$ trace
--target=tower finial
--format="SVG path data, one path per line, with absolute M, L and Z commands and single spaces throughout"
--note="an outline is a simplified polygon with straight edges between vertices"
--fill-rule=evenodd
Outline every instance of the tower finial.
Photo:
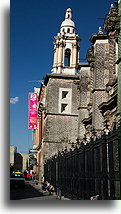
M 111 13 L 112 8 L 114 8 L 114 6 L 115 5 L 111 4 L 109 14 Z
M 66 19 L 72 19 L 72 11 L 69 7 L 66 11 L 65 18 Z
M 103 34 L 102 27 L 100 25 L 98 32 L 98 34 Z

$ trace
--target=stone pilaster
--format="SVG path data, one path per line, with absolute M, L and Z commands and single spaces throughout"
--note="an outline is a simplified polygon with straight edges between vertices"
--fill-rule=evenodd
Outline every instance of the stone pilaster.
M 56 46 L 55 44 L 54 51 L 54 62 L 53 67 L 56 67 L 58 64 L 58 46 L 59 48 L 58 43 Z
M 99 109 L 99 105 L 103 102 L 106 102 L 107 98 L 108 100 L 108 95 L 106 91 L 106 84 L 108 83 L 109 79 L 109 70 L 108 63 L 109 49 L 109 45 L 108 40 L 106 35 L 100 34 L 102 35 L 97 34 L 92 36 L 91 41 L 93 42 L 94 52 L 94 60 L 93 65 L 91 69 L 91 81 L 92 95 L 92 99 L 91 99 L 93 104 L 92 119 L 92 124 L 93 128 L 97 131 L 98 134 L 104 127 L 103 122 L 103 118 L 102 114 Z M 92 85 L 93 83 L 93 87 Z
M 89 66 L 85 65 L 85 68 L 83 64 L 83 67 L 81 67 L 80 76 L 80 104 L 78 109 L 79 111 L 79 116 L 78 133 L 78 140 L 81 142 L 83 140 L 86 130 L 84 125 L 83 120 L 89 116 L 88 105 L 88 104 L 90 101 L 90 90 L 89 86 L 90 80 L 90 70 L 89 65 L 87 65 Z

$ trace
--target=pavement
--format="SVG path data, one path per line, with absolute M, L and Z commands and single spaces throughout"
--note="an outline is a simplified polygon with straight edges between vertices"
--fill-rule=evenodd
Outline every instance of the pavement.
M 65 196 L 61 196 L 61 198 L 57 196 L 56 192 L 51 193 L 51 194 L 50 196 L 48 191 L 43 191 L 42 189 L 42 185 L 41 184 L 36 182 L 36 181 L 33 182 L 31 182 L 31 184 L 36 190 L 42 194 L 43 194 L 43 196 L 41 200 L 71 200 L 68 198 L 63 197 Z M 45 196 L 47 197 L 44 197 Z

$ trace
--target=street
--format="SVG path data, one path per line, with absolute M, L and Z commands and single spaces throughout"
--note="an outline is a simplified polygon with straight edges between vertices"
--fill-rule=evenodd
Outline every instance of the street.
M 25 186 L 26 187 L 22 189 L 18 188 L 10 189 L 10 200 L 58 200 L 56 194 L 54 193 L 51 195 L 48 194 L 50 193 L 43 191 L 42 190 L 40 184 L 36 184 L 36 182 L 30 181 L 26 181 Z M 69 199 L 62 197 L 61 196 L 61 200 L 69 200 Z
M 48 192 L 44 192 L 41 190 L 41 186 L 38 184 L 37 186 L 35 182 L 29 181 L 28 183 L 28 180 L 25 184 L 25 188 L 21 189 L 19 188 L 10 189 L 10 200 L 57 200 L 56 197 L 57 196 L 49 195 L 49 193 Z

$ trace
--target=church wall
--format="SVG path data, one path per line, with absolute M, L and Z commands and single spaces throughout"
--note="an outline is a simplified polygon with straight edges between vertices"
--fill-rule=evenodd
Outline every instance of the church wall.
M 102 40 L 100 39 L 99 41 L 98 39 L 94 45 L 94 54 L 95 58 L 94 67 L 94 73 L 93 90 L 94 88 L 93 95 L 93 111 L 92 124 L 96 130 L 102 130 L 103 128 L 103 118 L 101 113 L 98 107 L 102 102 L 106 101 L 106 97 L 108 100 L 108 95 L 106 92 L 106 84 L 107 84 L 109 80 L 108 61 L 109 51 L 109 47 L 108 40 Z M 103 38 L 103 35 L 102 36 Z
M 46 79 L 46 86 L 45 109 L 44 132 L 42 144 L 42 158 L 43 162 L 53 156 L 67 147 L 68 150 L 74 143 L 88 143 L 92 140 L 96 141 L 96 137 L 101 137 L 102 133 L 108 134 L 111 126 L 113 127 L 110 121 L 115 121 L 117 114 L 117 103 L 114 103 L 116 96 L 113 102 L 112 98 L 117 92 L 117 83 L 119 63 L 117 37 L 115 38 L 116 31 L 114 31 L 111 36 L 110 29 L 105 35 L 100 28 L 98 34 L 93 34 L 90 40 L 92 44 L 87 57 L 88 63 L 78 63 L 79 49 L 80 38 L 76 36 L 68 35 L 69 39 L 65 36 L 65 32 L 60 32 L 57 37 L 55 37 L 55 43 L 54 52 L 55 50 L 54 63 L 52 72 Z M 65 50 L 67 47 L 71 50 L 70 66 L 65 66 L 64 63 Z M 115 147 L 115 158 L 117 158 L 117 147 Z M 115 160 L 114 166 L 117 171 L 117 161 Z M 107 22 L 106 30 L 108 25 L 112 24 Z M 111 9 L 115 12 L 115 8 Z M 78 73 L 79 77 L 76 77 Z M 118 138 L 117 140 L 117 146 L 118 144 Z M 118 61 L 116 65 L 116 60 Z M 119 85 L 119 78 L 118 83 Z
M 58 152 L 59 149 L 60 151 L 65 148 L 65 147 L 70 148 L 73 142 L 75 143 L 77 136 L 78 121 L 78 117 L 68 116 L 53 115 L 49 115 L 46 119 L 45 129 L 46 129 L 45 135 L 44 137 L 43 150 L 46 157 L 51 156 Z
M 59 89 L 72 89 L 72 98 L 70 98 L 71 100 L 71 113 L 69 114 L 78 114 L 78 109 L 77 111 L 78 107 L 79 97 L 79 92 L 77 88 L 77 85 L 73 83 L 73 80 L 69 79 L 64 79 L 50 78 L 50 79 L 47 86 L 46 93 L 46 103 L 47 113 L 54 113 L 58 114 L 59 112 Z
M 77 135 L 78 131 L 78 114 L 79 96 L 79 92 L 76 84 L 74 84 L 72 79 L 66 79 L 50 78 L 46 89 L 46 114 L 44 130 L 44 138 L 43 149 L 45 157 L 51 156 L 53 154 L 59 150 L 63 150 L 61 149 L 67 147 L 71 147 L 72 142 L 76 142 Z M 59 105 L 64 102 L 71 106 L 70 107 L 67 111 L 60 112 Z M 62 96 L 60 99 L 60 93 L 58 92 L 63 92 L 61 91 L 68 92 L 68 94 L 64 93 L 64 97 L 62 100 Z

